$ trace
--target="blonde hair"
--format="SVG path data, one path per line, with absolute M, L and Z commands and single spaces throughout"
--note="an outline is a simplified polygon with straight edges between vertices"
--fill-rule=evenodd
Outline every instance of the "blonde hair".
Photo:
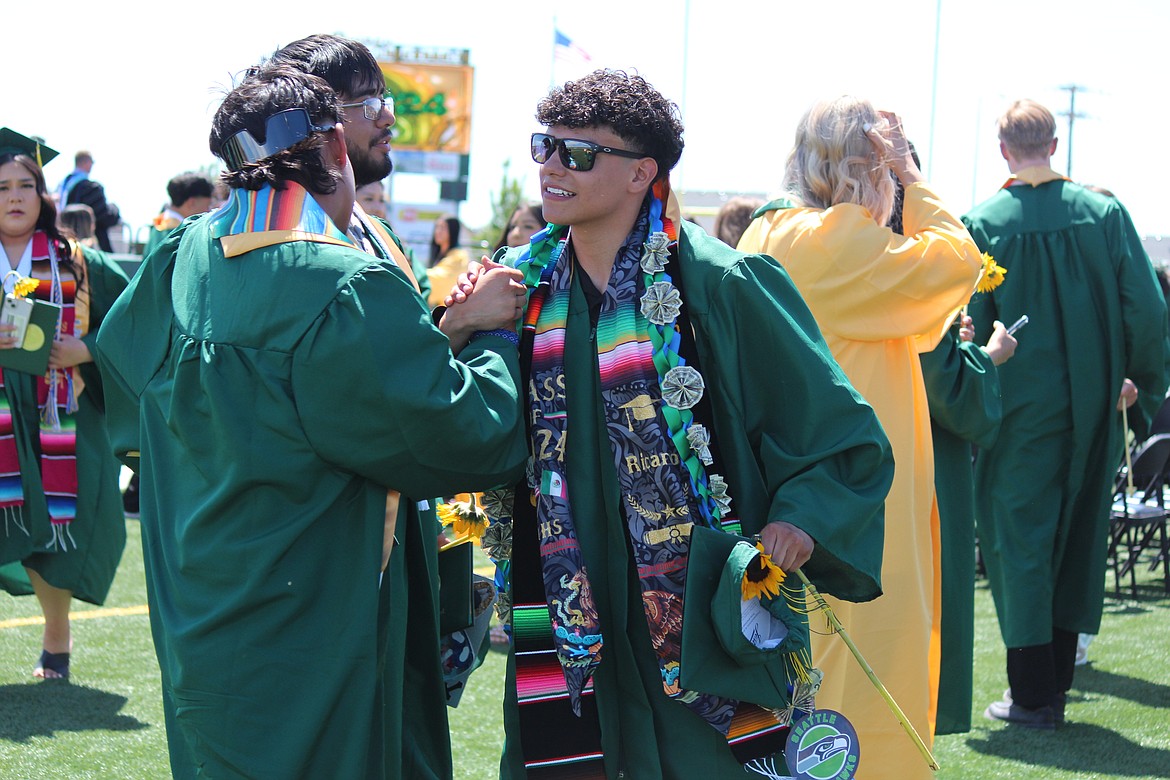
M 817 103 L 803 117 L 797 127 L 794 147 L 788 158 L 783 187 L 788 196 L 806 206 L 824 209 L 843 203 L 854 203 L 867 209 L 878 223 L 884 226 L 888 221 L 893 205 L 895 188 L 889 167 L 880 159 L 864 129 L 865 125 L 879 125 L 879 117 L 870 102 L 854 97 L 844 96 L 834 100 Z
M 1022 159 L 1031 159 L 1048 156 L 1050 147 L 1055 135 L 1056 127 L 1053 115 L 1047 108 L 1029 99 L 1016 100 L 998 121 L 998 135 L 1000 140 L 1014 157 Z

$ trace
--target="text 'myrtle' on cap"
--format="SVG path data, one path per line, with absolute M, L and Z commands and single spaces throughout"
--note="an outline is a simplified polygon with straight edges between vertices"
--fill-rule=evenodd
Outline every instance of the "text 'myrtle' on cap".
M 38 162 L 42 167 L 53 159 L 58 156 L 58 152 L 47 146 L 38 139 L 31 138 L 5 127 L 0 129 L 0 154 L 14 153 L 27 155 Z

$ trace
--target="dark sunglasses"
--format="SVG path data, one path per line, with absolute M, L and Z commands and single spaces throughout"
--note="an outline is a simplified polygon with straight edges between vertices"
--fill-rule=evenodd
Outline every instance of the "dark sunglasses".
M 265 123 L 265 137 L 263 142 L 259 141 L 246 129 L 242 130 L 225 140 L 220 146 L 220 154 L 230 171 L 240 171 L 245 164 L 258 162 L 287 149 L 316 132 L 325 132 L 334 129 L 334 124 L 319 126 L 312 124 L 307 110 L 303 108 L 293 108 L 281 111 L 268 117 Z
M 561 163 L 569 170 L 586 172 L 592 169 L 598 153 L 605 153 L 635 159 L 640 159 L 649 156 L 643 153 L 603 146 L 589 141 L 574 139 L 562 139 L 543 133 L 533 133 L 531 137 L 531 156 L 535 162 L 543 164 L 550 158 L 554 150 L 558 150 Z

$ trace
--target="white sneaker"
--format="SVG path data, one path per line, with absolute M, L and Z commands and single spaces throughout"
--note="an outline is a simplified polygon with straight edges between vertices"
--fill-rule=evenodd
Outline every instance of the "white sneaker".
M 1089 664 L 1087 653 L 1088 647 L 1095 637 L 1095 635 L 1089 634 L 1079 634 L 1077 648 L 1074 662 L 1077 667 Z

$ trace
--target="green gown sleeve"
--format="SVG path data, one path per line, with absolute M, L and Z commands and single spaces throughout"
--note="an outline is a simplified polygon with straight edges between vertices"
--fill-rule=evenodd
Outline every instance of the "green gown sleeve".
M 355 277 L 302 340 L 293 356 L 292 389 L 306 435 L 323 458 L 410 496 L 447 495 L 455 490 L 485 490 L 518 477 L 527 455 L 517 393 L 518 357 L 515 347 L 501 337 L 485 336 L 475 340 L 454 359 L 445 336 L 433 326 L 420 299 L 407 300 L 405 285 L 391 274 L 373 269 Z
M 1163 401 L 1170 378 L 1170 337 L 1165 300 L 1162 295 L 1147 254 L 1124 206 L 1118 202 L 1106 225 L 1108 239 L 1121 259 L 1119 276 L 1126 357 L 1125 376 L 1134 382 L 1139 391 L 1138 400 L 1131 412 L 1142 414 L 1147 427 Z M 1160 352 L 1164 357 L 1161 365 L 1143 357 Z M 1160 309 L 1161 328 L 1150 327 L 1149 323 L 1158 321 Z
M 988 448 L 994 445 L 1002 418 L 1002 406 L 997 371 L 989 356 L 975 344 L 960 341 L 951 333 L 934 350 L 920 355 L 932 424 L 982 448 Z
M 107 428 L 115 455 L 126 465 L 137 471 L 140 449 L 139 400 L 147 384 L 163 364 L 169 351 L 172 314 L 170 287 L 178 245 L 185 231 L 198 220 L 189 220 L 172 232 L 157 250 L 146 256 L 138 272 L 125 288 L 125 292 L 110 307 L 100 327 L 91 330 L 94 340 L 89 347 L 103 378 Z
M 96 350 L 97 334 L 104 319 L 113 304 L 128 285 L 128 279 L 120 267 L 104 252 L 83 248 L 86 264 L 87 281 L 89 290 L 89 332 L 81 339 L 95 360 L 78 366 L 79 372 L 84 380 L 87 393 L 97 400 L 99 409 L 103 407 L 102 399 L 104 391 L 102 375 L 96 362 Z

